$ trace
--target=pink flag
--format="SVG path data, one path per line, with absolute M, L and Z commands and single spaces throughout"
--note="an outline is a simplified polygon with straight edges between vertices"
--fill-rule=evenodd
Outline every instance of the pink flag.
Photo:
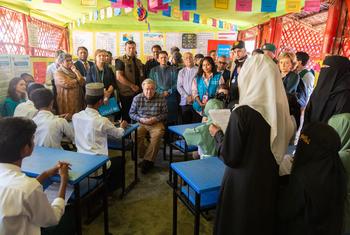
M 134 0 L 119 0 L 116 2 L 111 2 L 111 7 L 114 8 L 134 8 Z
M 311 12 L 316 12 L 320 11 L 320 0 L 305 0 L 304 11 Z
M 190 12 L 186 11 L 183 11 L 182 13 L 182 17 L 184 21 L 189 21 L 190 17 Z
M 42 2 L 49 3 L 61 4 L 61 0 L 45 0 Z
M 252 0 L 236 0 L 236 11 L 241 11 L 248 12 L 252 11 Z
M 216 19 L 212 19 L 212 26 L 215 27 L 216 27 L 217 23 L 217 20 Z

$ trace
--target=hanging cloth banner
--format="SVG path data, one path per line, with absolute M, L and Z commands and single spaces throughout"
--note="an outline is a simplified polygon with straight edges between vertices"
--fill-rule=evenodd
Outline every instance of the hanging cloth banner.
M 167 10 L 163 10 L 162 13 L 162 15 L 167 17 L 171 17 L 171 8 L 172 10 L 171 5 L 170 7 L 169 5 Z
M 148 0 L 148 5 L 149 9 L 156 10 L 167 10 L 168 8 L 168 4 L 163 4 L 163 1 L 161 0 Z
M 305 0 L 304 11 L 309 12 L 319 12 L 320 10 L 320 0 Z
M 182 14 L 182 19 L 185 21 L 189 21 L 190 19 L 190 12 L 186 11 L 183 11 Z
M 121 9 L 119 8 L 113 8 L 114 12 L 113 10 L 113 15 L 116 16 L 122 15 L 121 14 Z
M 207 25 L 208 23 L 208 18 L 205 16 L 200 17 L 202 18 L 202 24 L 203 24 Z
M 115 2 L 112 2 L 116 0 L 112 0 L 111 5 L 112 8 L 134 8 L 134 0 L 119 0 Z
M 52 3 L 57 4 L 61 4 L 61 0 L 45 0 L 42 2 L 47 3 Z
M 217 26 L 217 20 L 216 19 L 212 19 L 212 26 L 215 27 Z
M 229 0 L 215 0 L 214 6 L 215 8 L 224 9 L 228 9 L 229 7 Z
M 181 11 L 190 10 L 196 10 L 197 8 L 197 3 L 196 1 L 198 0 L 180 0 L 180 9 Z
M 163 0 L 163 4 L 167 4 L 172 2 L 174 0 Z
M 113 9 L 111 7 L 107 7 L 106 12 L 106 18 L 111 18 L 113 15 Z
M 286 0 L 285 11 L 286 12 L 300 12 L 301 6 L 301 1 L 299 0 Z
M 239 11 L 248 12 L 252 11 L 252 0 L 236 0 L 236 11 Z
M 200 24 L 200 15 L 195 13 L 193 15 L 193 22 L 198 24 L 199 22 Z
M 100 12 L 100 19 L 103 20 L 104 20 L 105 16 L 105 9 L 101 9 Z
M 262 0 L 261 11 L 262 12 L 276 12 L 277 4 L 277 0 Z

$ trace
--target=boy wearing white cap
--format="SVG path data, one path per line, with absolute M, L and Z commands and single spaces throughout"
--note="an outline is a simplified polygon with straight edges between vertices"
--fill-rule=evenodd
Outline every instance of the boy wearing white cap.
M 104 92 L 104 83 L 90 83 L 86 85 L 86 93 L 85 100 L 87 105 L 86 109 L 74 114 L 72 119 L 75 132 L 75 141 L 78 151 L 82 153 L 93 154 L 108 155 L 108 150 L 107 139 L 108 135 L 117 138 L 121 138 L 124 133 L 124 129 L 127 125 L 127 122 L 123 121 L 118 129 L 111 121 L 110 121 L 105 117 L 101 116 L 98 111 L 98 108 L 103 104 Z

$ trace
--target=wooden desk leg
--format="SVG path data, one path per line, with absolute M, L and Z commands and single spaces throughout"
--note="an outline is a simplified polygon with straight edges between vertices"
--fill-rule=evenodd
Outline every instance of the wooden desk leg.
M 196 193 L 195 204 L 195 220 L 194 235 L 199 235 L 200 219 L 200 194 Z
M 76 222 L 76 229 L 77 235 L 82 235 L 82 223 L 80 201 L 80 187 L 79 183 L 74 185 L 75 204 L 74 206 L 75 210 Z
M 107 184 L 107 180 L 106 173 L 107 175 L 107 170 L 106 163 L 103 167 L 103 177 L 104 185 L 103 202 L 104 220 L 104 234 L 106 235 L 110 235 L 109 230 L 109 224 L 108 207 L 108 193 Z
M 175 235 L 177 234 L 177 190 L 178 184 L 177 179 L 178 177 L 176 172 L 174 172 L 173 177 L 173 225 L 172 234 Z M 172 170 L 170 169 L 169 169 L 170 171 Z

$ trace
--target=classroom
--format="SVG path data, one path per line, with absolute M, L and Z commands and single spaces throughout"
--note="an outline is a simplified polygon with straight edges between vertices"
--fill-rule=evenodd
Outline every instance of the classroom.
M 0 235 L 81 235 L 114 234 L 161 235 L 165 234 L 226 235 L 350 235 L 350 0 L 0 0 Z

